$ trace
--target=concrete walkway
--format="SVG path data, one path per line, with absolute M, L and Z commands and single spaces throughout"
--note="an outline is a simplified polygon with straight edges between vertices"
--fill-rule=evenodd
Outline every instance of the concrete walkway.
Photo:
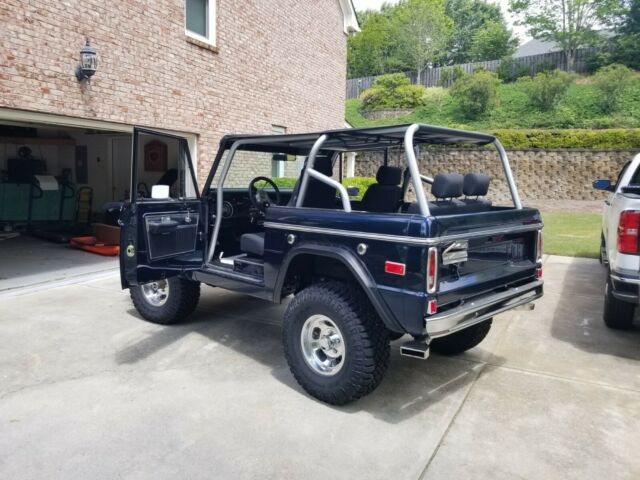
M 394 345 L 390 369 L 378 391 L 348 407 L 329 407 L 308 397 L 292 379 L 281 351 L 279 322 L 284 307 L 206 287 L 197 313 L 188 324 L 165 328 L 140 321 L 117 277 L 0 299 L 0 479 L 159 479 L 170 478 L 207 479 L 455 479 L 640 479 L 640 331 L 617 332 L 606 329 L 601 320 L 604 271 L 595 261 L 550 256 L 545 264 L 546 294 L 533 312 L 517 311 L 496 317 L 490 336 L 478 347 L 454 359 L 434 356 L 425 362 L 400 357 Z

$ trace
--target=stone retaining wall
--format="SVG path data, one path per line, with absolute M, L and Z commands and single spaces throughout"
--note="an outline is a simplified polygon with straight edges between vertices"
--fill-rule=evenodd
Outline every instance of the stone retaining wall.
M 608 193 L 594 190 L 591 185 L 593 180 L 599 178 L 608 178 L 615 181 L 623 165 L 639 151 L 625 150 L 581 150 L 577 149 L 555 150 L 529 150 L 511 150 L 507 152 L 520 195 L 523 200 L 551 199 L 556 200 L 597 200 L 606 198 Z M 511 200 L 497 152 L 492 149 L 433 149 L 419 153 L 420 172 L 429 175 L 439 173 L 460 172 L 458 173 L 479 172 L 487 173 L 492 178 L 488 198 L 500 204 Z M 361 154 L 356 161 L 356 176 L 374 176 L 383 159 L 381 154 Z M 392 152 L 388 163 L 394 165 L 405 165 L 401 152 Z
M 388 109 L 362 110 L 361 112 L 362 116 L 368 120 L 379 120 L 394 119 L 402 117 L 413 113 L 414 109 L 407 109 L 392 108 Z

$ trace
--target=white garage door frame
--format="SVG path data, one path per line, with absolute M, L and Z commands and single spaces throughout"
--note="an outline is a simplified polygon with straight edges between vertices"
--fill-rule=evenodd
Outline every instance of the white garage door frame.
M 103 130 L 114 132 L 133 134 L 134 126 L 120 123 L 51 114 L 47 113 L 27 111 L 0 107 L 0 121 L 13 122 L 35 123 L 59 126 L 64 127 Z M 193 133 L 155 128 L 151 126 L 149 128 L 166 133 L 185 137 L 188 143 L 196 178 L 198 178 L 197 145 L 197 135 Z

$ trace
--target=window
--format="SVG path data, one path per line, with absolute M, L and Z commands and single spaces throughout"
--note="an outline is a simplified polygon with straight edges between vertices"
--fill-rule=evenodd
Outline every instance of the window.
M 211 44 L 215 44 L 215 0 L 186 0 L 185 13 L 186 33 L 188 35 Z

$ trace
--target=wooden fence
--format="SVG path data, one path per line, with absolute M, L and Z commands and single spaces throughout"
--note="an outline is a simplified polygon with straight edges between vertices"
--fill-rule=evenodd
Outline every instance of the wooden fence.
M 514 58 L 515 68 L 523 67 L 527 69 L 530 75 L 534 75 L 539 71 L 551 67 L 563 70 L 567 69 L 565 53 L 558 51 L 543 54 Z M 442 73 L 448 70 L 450 71 L 457 66 L 448 66 L 427 69 L 422 73 L 421 84 L 427 87 L 442 86 L 449 87 L 452 80 L 442 82 Z M 358 98 L 361 92 L 371 87 L 378 76 L 370 76 L 346 80 L 346 99 Z M 587 69 L 586 60 L 594 53 L 600 51 L 601 47 L 582 48 L 576 52 L 574 71 L 578 73 L 585 73 Z M 492 61 L 474 62 L 456 65 L 467 73 L 472 73 L 479 67 L 495 72 L 502 60 L 490 60 Z M 413 84 L 417 83 L 417 72 L 405 72 Z

